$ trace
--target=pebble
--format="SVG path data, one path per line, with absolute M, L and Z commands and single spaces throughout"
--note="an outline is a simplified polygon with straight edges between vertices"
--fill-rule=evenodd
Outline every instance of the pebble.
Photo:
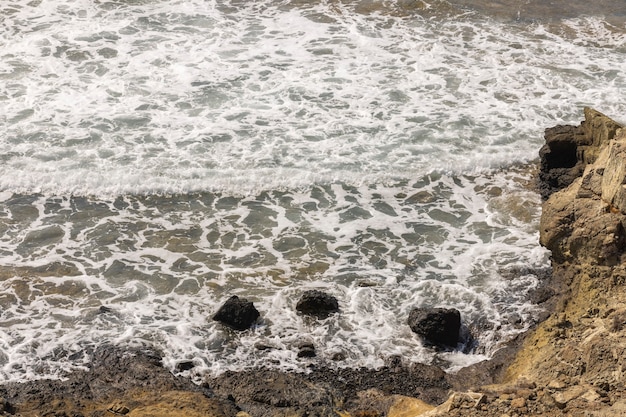
M 522 397 L 519 397 L 512 400 L 511 401 L 510 406 L 515 409 L 517 409 L 524 408 L 526 405 L 526 399 Z
M 108 411 L 112 412 L 112 413 L 124 415 L 129 413 L 130 409 L 120 402 L 117 402 L 113 403 L 109 406 Z

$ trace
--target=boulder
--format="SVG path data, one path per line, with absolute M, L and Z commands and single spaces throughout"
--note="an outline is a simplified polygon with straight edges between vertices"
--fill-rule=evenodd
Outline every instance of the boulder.
M 337 299 L 333 296 L 318 290 L 307 290 L 301 297 L 296 306 L 296 310 L 306 315 L 315 316 L 319 318 L 324 318 L 331 314 L 339 311 L 339 307 Z
M 455 348 L 460 340 L 461 319 L 459 311 L 455 309 L 437 308 L 415 308 L 409 313 L 408 324 L 412 331 L 421 336 L 425 343 L 440 348 Z
M 232 296 L 224 303 L 213 317 L 214 321 L 218 321 L 227 326 L 236 330 L 242 331 L 250 328 L 260 315 L 258 311 L 251 302 L 246 299 L 241 299 L 236 296 Z
M 315 347 L 312 343 L 308 342 L 303 342 L 305 343 L 300 344 L 298 348 L 299 348 L 297 355 L 298 358 L 311 358 L 316 357 L 316 354 Z

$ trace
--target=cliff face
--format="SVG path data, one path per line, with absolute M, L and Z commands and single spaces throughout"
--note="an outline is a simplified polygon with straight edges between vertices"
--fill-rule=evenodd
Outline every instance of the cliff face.
M 524 378 L 540 386 L 560 387 L 573 395 L 570 401 L 579 400 L 587 408 L 619 413 L 624 411 L 626 373 L 626 252 L 626 131 L 616 122 L 592 109 L 585 109 L 585 121 L 578 127 L 557 127 L 546 131 L 546 145 L 542 150 L 542 176 L 545 201 L 540 226 L 540 243 L 552 252 L 553 280 L 551 284 L 560 299 L 556 312 L 529 337 L 508 371 L 508 380 Z M 560 164 L 558 152 L 566 152 L 567 164 Z
M 546 132 L 547 143 L 542 150 L 542 166 L 541 177 L 544 185 L 548 178 L 563 186 L 561 190 L 543 197 L 549 197 L 543 206 L 540 230 L 540 243 L 552 252 L 553 262 L 558 266 L 569 263 L 575 265 L 594 264 L 606 266 L 617 265 L 621 263 L 626 243 L 625 223 L 626 203 L 626 130 L 619 130 L 619 125 L 607 117 L 591 109 L 585 109 L 586 120 L 580 126 L 569 131 L 570 135 L 554 134 L 554 128 Z M 552 165 L 546 161 L 559 159 L 558 152 L 565 149 L 567 153 L 577 156 L 574 161 L 568 161 L 571 166 L 566 172 L 564 168 Z M 558 151 L 544 152 L 554 146 Z

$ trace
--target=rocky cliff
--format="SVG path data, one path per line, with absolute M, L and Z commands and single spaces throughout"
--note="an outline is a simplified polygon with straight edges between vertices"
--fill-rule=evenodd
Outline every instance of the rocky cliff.
M 590 108 L 585 108 L 585 121 L 578 126 L 557 126 L 546 130 L 546 143 L 540 151 L 539 189 L 544 200 L 540 225 L 540 243 L 552 252 L 552 275 L 542 288 L 551 301 L 551 315 L 527 336 L 499 383 L 475 388 L 473 393 L 455 393 L 442 405 L 422 415 L 427 416 L 494 416 L 535 415 L 560 416 L 626 416 L 626 142 L 626 130 L 621 124 Z
M 552 252 L 553 286 L 561 299 L 554 313 L 527 340 L 508 372 L 508 380 L 524 378 L 540 386 L 553 387 L 559 398 L 566 399 L 564 406 L 579 406 L 590 410 L 591 415 L 626 415 L 625 382 L 626 346 L 626 290 L 626 131 L 619 123 L 588 107 L 585 111 L 585 120 L 579 127 L 559 127 L 546 131 L 546 145 L 542 150 L 542 179 L 554 180 L 552 192 L 546 192 L 540 226 L 540 243 Z M 563 150 L 576 158 L 566 164 L 550 163 L 560 158 L 553 154 Z

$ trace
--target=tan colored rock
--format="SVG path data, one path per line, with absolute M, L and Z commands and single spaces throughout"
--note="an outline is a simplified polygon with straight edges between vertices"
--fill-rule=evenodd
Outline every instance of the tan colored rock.
M 435 408 L 422 414 L 422 416 L 427 417 L 444 416 L 453 411 L 459 409 L 473 409 L 484 403 L 487 397 L 483 393 L 475 392 L 456 392 L 451 394 L 447 401 Z
M 598 151 L 599 157 L 590 158 L 596 162 L 586 165 L 582 176 L 575 180 L 565 189 L 552 194 L 544 204 L 540 225 L 540 244 L 552 251 L 553 260 L 558 263 L 573 261 L 578 264 L 587 263 L 605 265 L 613 265 L 619 262 L 619 258 L 624 251 L 626 236 L 624 224 L 626 224 L 626 166 L 626 130 L 619 128 L 615 122 L 609 122 L 606 117 L 596 112 L 585 121 L 585 125 L 600 126 L 602 132 L 596 135 L 592 132 L 587 134 L 594 137 L 593 143 L 606 145 Z
M 162 394 L 158 398 L 146 398 L 145 405 L 141 405 L 134 408 L 126 415 L 129 417 L 226 417 L 220 406 L 210 399 L 200 393 L 176 391 L 170 391 Z
M 521 397 L 520 397 L 512 399 L 510 404 L 511 408 L 516 409 L 521 409 L 525 407 L 526 407 L 526 399 Z
M 623 182 L 626 178 L 626 131 L 622 129 L 619 133 L 603 152 L 603 159 L 606 158 L 603 168 L 601 187 L 602 195 L 601 193 L 602 200 L 608 203 L 613 208 L 620 211 L 622 213 L 626 213 L 626 189 Z
M 567 387 L 566 383 L 560 380 L 553 380 L 551 381 L 550 381 L 547 387 L 550 389 L 555 390 L 561 390 Z
M 624 126 L 593 108 L 584 108 L 585 121 L 582 125 L 585 134 L 591 143 L 589 147 L 585 149 L 584 157 L 585 163 L 592 163 L 596 161 L 597 156 L 601 150 L 608 142 L 614 138 L 617 131 Z
M 558 405 L 565 406 L 568 402 L 581 396 L 587 391 L 587 388 L 579 385 L 575 385 L 564 390 L 553 394 L 552 396 L 555 401 Z
M 561 299 L 557 307 L 559 311 L 540 324 L 526 340 L 513 363 L 507 370 L 506 378 L 510 381 L 525 376 L 548 389 L 538 393 L 537 399 L 543 406 L 563 408 L 575 398 L 581 398 L 599 407 L 598 393 L 591 386 L 614 386 L 622 383 L 626 360 L 626 336 L 621 329 L 625 321 L 618 312 L 623 311 L 626 306 L 626 163 L 626 129 L 622 129 L 620 124 L 591 109 L 586 109 L 581 135 L 578 130 L 570 131 L 563 129 L 571 137 L 555 138 L 575 143 L 578 162 L 586 164 L 581 175 L 562 190 L 552 193 L 542 207 L 542 217 L 540 223 L 540 243 L 552 252 L 553 274 L 551 284 Z M 613 393 L 603 388 L 604 395 Z
M 626 400 L 619 400 L 621 401 L 616 401 L 613 405 L 609 407 L 605 407 L 604 409 L 596 411 L 591 411 L 587 413 L 588 416 L 593 417 L 609 417 L 626 416 Z
M 591 389 L 582 394 L 581 397 L 579 397 L 589 402 L 594 402 L 598 401 L 601 397 L 595 390 Z
M 128 414 L 131 410 L 122 402 L 118 401 L 118 402 L 113 403 L 109 406 L 108 411 L 112 412 L 112 413 L 124 415 Z
M 391 406 L 387 415 L 389 417 L 412 417 L 419 416 L 435 408 L 435 407 L 420 400 L 415 398 L 403 396 L 395 396 L 396 400 Z

